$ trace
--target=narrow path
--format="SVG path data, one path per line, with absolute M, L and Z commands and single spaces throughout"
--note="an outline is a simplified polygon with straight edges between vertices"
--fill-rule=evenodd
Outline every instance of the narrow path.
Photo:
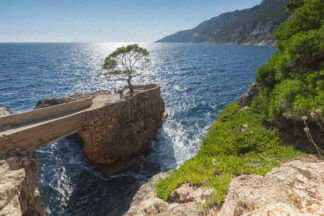
M 90 107 L 84 108 L 80 110 L 72 112 L 68 112 L 57 116 L 53 116 L 37 121 L 29 122 L 24 124 L 20 124 L 15 126 L 14 127 L 4 131 L 0 132 L 0 136 L 5 135 L 9 135 L 35 127 L 37 127 L 66 118 L 73 116 L 75 116 L 85 112 L 99 108 L 103 106 L 115 103 L 119 101 L 120 101 L 119 96 L 120 95 L 98 95 L 100 96 L 96 96 L 93 100 L 93 104 Z

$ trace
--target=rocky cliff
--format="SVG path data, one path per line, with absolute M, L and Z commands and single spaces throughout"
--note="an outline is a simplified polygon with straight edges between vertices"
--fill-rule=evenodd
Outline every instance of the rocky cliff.
M 233 180 L 229 187 L 229 191 L 223 206 L 218 214 L 219 216 L 246 215 L 254 216 L 263 215 L 297 215 L 301 216 L 305 215 L 324 215 L 324 162 L 320 161 L 305 159 L 301 159 L 285 163 L 280 168 L 275 168 L 264 177 L 255 175 L 243 175 Z
M 284 21 L 288 19 L 289 15 L 285 8 L 285 4 L 290 0 L 263 0 L 261 4 L 251 8 L 243 10 L 239 10 L 222 14 L 200 24 L 196 27 L 192 29 L 181 31 L 158 40 L 157 42 L 170 43 L 207 43 L 230 44 L 252 45 L 261 46 L 275 46 L 276 41 L 273 35 L 278 26 Z

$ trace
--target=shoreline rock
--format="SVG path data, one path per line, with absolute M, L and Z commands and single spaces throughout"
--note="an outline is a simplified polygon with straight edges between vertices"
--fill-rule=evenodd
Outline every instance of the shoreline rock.
M 275 168 L 264 177 L 255 175 L 243 175 L 233 179 L 230 184 L 228 194 L 218 216 L 247 215 L 251 216 L 266 215 L 324 215 L 324 161 L 311 162 L 299 159 L 285 163 L 280 167 Z

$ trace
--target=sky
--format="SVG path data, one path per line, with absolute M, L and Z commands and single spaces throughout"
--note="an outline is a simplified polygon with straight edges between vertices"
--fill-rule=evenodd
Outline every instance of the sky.
M 261 2 L 261 0 L 161 0 L 51 0 L 0 0 L 0 42 L 122 42 L 153 42 L 163 37 L 178 31 L 192 28 L 204 21 L 225 12 L 253 7 Z

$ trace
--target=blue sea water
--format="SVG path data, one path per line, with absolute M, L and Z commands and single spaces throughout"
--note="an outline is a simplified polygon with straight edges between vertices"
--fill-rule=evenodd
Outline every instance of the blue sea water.
M 186 160 L 195 155 L 203 139 L 221 111 L 230 103 L 237 101 L 240 95 L 246 92 L 253 81 L 258 68 L 265 64 L 276 48 L 266 47 L 238 46 L 207 44 L 166 44 L 140 43 L 150 51 L 151 65 L 141 76 L 135 79 L 133 83 L 157 83 L 161 85 L 161 90 L 169 116 L 160 130 L 156 141 L 152 143 L 152 149 L 147 153 L 143 154 L 137 163 L 129 169 L 121 173 L 108 176 L 101 173 L 83 156 L 81 147 L 69 138 L 64 138 L 38 150 L 37 154 L 40 171 L 40 180 L 39 189 L 48 215 L 122 215 L 129 208 L 132 198 L 140 186 L 146 182 L 152 175 L 178 167 Z M 92 91 L 122 87 L 126 83 L 113 83 L 97 77 L 104 59 L 112 50 L 126 43 L 0 43 L 0 105 L 8 108 L 16 113 L 33 109 L 38 100 L 45 97 L 54 97 Z

